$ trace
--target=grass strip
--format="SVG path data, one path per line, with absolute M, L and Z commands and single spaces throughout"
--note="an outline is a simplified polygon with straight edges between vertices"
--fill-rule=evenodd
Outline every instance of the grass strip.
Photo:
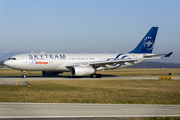
M 55 81 L 29 81 L 30 86 L 0 86 L 0 102 L 27 102 L 48 103 L 98 103 L 121 104 L 180 104 L 180 80 L 61 80 Z

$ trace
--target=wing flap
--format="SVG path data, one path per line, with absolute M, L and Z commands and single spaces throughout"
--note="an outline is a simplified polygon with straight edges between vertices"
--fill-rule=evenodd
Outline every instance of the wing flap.
M 134 62 L 139 60 L 137 59 L 124 59 L 122 60 L 116 60 L 102 61 L 98 61 L 90 62 L 89 65 L 94 66 L 92 65 L 97 65 L 101 66 L 106 65 L 110 65 L 115 63 L 118 64 L 124 64 L 126 62 Z

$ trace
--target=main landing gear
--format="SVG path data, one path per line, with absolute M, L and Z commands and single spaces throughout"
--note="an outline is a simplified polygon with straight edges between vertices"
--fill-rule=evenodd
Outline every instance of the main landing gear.
M 101 78 L 103 76 L 100 74 L 92 74 L 91 73 L 90 78 Z
M 24 69 L 22 72 L 22 78 L 25 78 L 26 76 L 26 71 Z

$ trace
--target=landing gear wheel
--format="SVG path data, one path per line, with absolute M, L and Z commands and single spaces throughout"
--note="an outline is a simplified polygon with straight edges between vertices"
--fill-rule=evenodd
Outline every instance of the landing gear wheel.
M 100 78 L 103 76 L 101 74 L 97 74 L 99 79 Z
M 90 78 L 101 78 L 103 76 L 100 74 L 92 74 L 91 73 Z
M 26 78 L 26 75 L 22 75 L 22 78 Z

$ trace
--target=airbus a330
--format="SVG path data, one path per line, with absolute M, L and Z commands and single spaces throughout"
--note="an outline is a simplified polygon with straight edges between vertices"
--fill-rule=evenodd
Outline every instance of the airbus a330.
M 90 75 L 91 78 L 100 78 L 103 76 L 100 74 L 95 73 L 100 70 L 105 70 L 122 68 L 137 64 L 146 60 L 153 59 L 159 59 L 167 57 L 168 57 L 174 52 L 171 52 L 167 54 L 152 54 L 152 52 L 155 42 L 156 36 L 158 29 L 158 27 L 152 27 L 149 31 L 136 47 L 131 51 L 127 53 L 123 53 L 121 54 L 117 53 L 111 54 L 107 53 L 101 54 L 92 54 L 88 53 L 88 54 L 79 53 L 75 54 L 67 53 L 33 53 L 21 54 L 10 57 L 7 61 L 4 62 L 5 65 L 9 67 L 14 69 L 21 70 L 22 72 L 22 77 L 25 78 L 26 76 L 25 71 L 42 71 L 43 76 L 44 75 L 53 75 L 58 74 L 64 72 L 70 72 L 72 76 L 81 76 Z

